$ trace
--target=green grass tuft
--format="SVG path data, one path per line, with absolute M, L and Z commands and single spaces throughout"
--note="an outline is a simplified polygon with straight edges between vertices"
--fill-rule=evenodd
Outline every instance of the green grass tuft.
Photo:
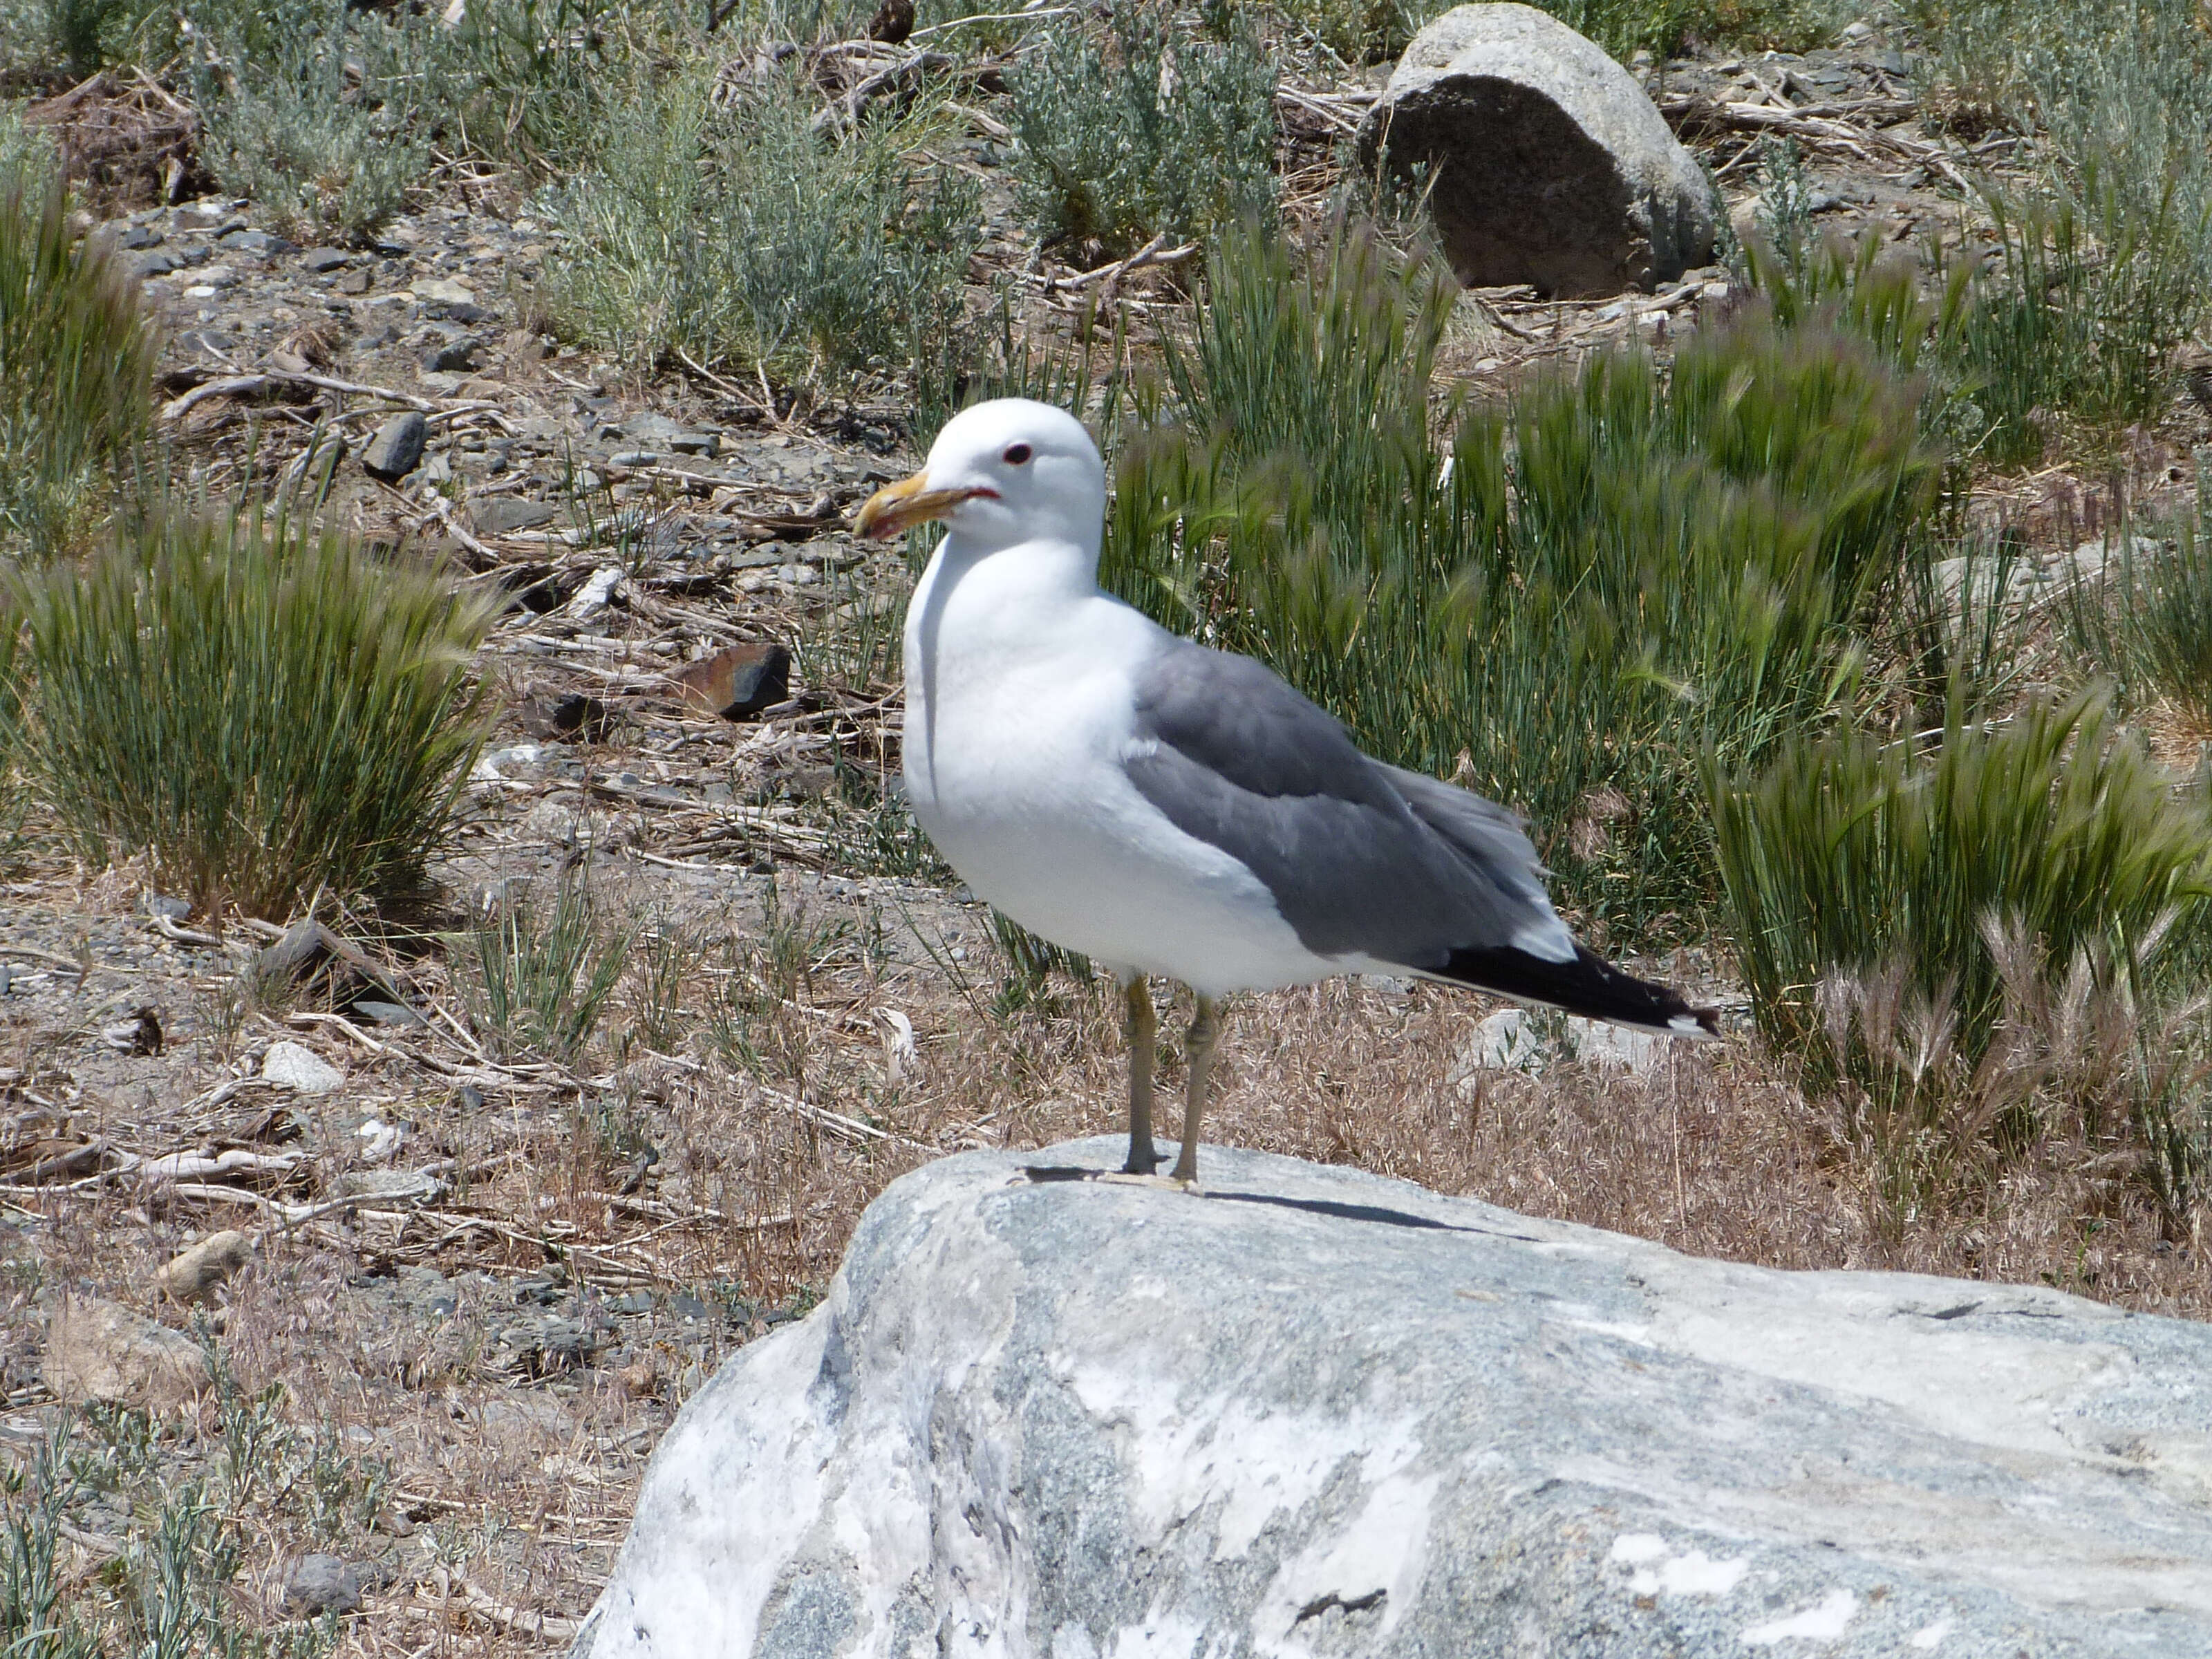
M 2212 868 L 2212 824 L 2199 801 L 2179 799 L 2136 740 L 2118 730 L 2106 699 L 2093 692 L 2061 702 L 2039 699 L 2004 726 L 1970 727 L 1954 708 L 1932 753 L 1855 733 L 1790 744 L 1764 769 L 1709 772 L 1717 845 L 1740 963 L 1763 1034 L 1803 1060 L 1813 1085 L 1844 1101 L 1848 1132 L 1916 1177 L 2024 1146 L 2041 1127 L 2036 1117 L 2059 1048 L 2103 1065 L 2100 1089 L 2133 1087 L 2137 1116 L 2171 1122 L 2171 1102 L 2154 1082 L 2172 1069 L 2172 1035 L 2161 1033 L 2142 1065 L 2128 1067 L 2129 1048 L 2155 1029 L 2160 964 L 2200 931 Z M 2191 1153 L 2167 1156 L 2169 1185 L 2185 1184 Z
M 481 697 L 469 665 L 494 614 L 488 601 L 456 598 L 439 571 L 379 562 L 343 536 L 320 534 L 281 512 L 210 520 L 179 511 L 156 516 L 82 569 L 56 568 L 23 585 L 33 695 L 27 757 L 64 824 L 91 849 L 150 853 L 163 879 L 206 908 L 232 902 L 251 914 L 282 918 L 315 890 L 370 893 L 410 885 L 457 817 L 465 777 L 482 740 Z
M 0 559 L 52 557 L 82 545 L 104 511 L 117 473 L 147 428 L 150 410 L 150 374 L 158 344 L 129 280 L 105 247 L 72 235 L 59 174 L 36 144 L 0 143 Z
M 611 926 L 600 914 L 580 876 L 564 872 L 549 903 L 526 891 L 504 897 L 487 921 L 458 941 L 457 955 L 469 970 L 456 975 L 477 1033 L 500 1059 L 541 1057 L 565 1063 L 574 1060 L 592 1036 L 627 964 L 632 938 L 628 928 Z

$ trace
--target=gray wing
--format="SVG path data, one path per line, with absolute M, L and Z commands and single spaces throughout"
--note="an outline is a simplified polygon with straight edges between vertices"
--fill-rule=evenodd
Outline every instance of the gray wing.
M 1255 872 L 1306 948 L 1325 957 L 1355 952 L 1419 970 L 1438 971 L 1467 951 L 1526 951 L 1550 959 L 1572 958 L 1576 948 L 1546 897 L 1534 850 L 1511 813 L 1455 787 L 1383 765 L 1359 752 L 1338 722 L 1255 659 L 1177 641 L 1155 656 L 1136 677 L 1136 739 L 1125 769 L 1142 795 L 1184 832 L 1219 848 Z

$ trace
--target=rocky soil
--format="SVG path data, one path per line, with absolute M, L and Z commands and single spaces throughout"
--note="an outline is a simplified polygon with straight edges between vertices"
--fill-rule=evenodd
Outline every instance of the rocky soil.
M 274 1504 L 237 1583 L 240 1617 L 258 1626 L 337 1612 L 349 1651 L 553 1651 L 566 1644 L 611 1567 L 646 1455 L 672 1410 L 731 1351 L 813 1305 L 864 1203 L 897 1173 L 961 1147 L 1032 1146 L 1114 1122 L 1119 1060 L 1112 1000 L 1012 959 L 890 803 L 898 726 L 890 647 L 910 574 L 898 550 L 860 547 L 841 526 L 854 504 L 915 463 L 905 401 L 823 398 L 696 373 L 642 383 L 547 333 L 531 291 L 555 248 L 544 225 L 500 183 L 446 185 L 364 248 L 294 247 L 251 203 L 207 198 L 123 211 L 104 224 L 169 325 L 162 422 L 178 438 L 179 483 L 221 500 L 253 481 L 331 476 L 331 511 L 380 541 L 428 544 L 516 600 L 483 656 L 505 712 L 472 788 L 473 817 L 416 909 L 319 917 L 351 952 L 300 968 L 272 963 L 275 930 L 194 916 L 135 869 L 84 869 L 40 819 L 0 892 L 1 1438 L 28 1458 L 68 1396 L 151 1399 L 149 1322 L 189 1337 L 221 1365 L 155 1442 L 170 1472 L 213 1471 L 259 1391 L 281 1384 L 280 1417 L 353 1498 L 336 1521 Z M 1779 1152 L 1748 1186 L 1747 1147 L 1790 1146 L 1779 1088 L 1742 1058 L 1563 1065 L 1540 1079 L 1522 1038 L 1474 1030 L 1486 1006 L 1383 982 L 1255 999 L 1232 1030 L 1221 1133 L 1705 1249 L 1796 1266 L 1875 1262 L 2033 1277 L 2038 1268 L 1988 1238 L 1910 1246 L 1869 1237 L 1837 1173 Z M 1829 51 L 1648 65 L 1647 85 L 1747 224 L 1761 140 L 1786 136 L 1803 148 L 1814 227 L 1956 234 L 1958 164 L 1914 104 L 1911 65 L 1864 30 Z M 566 875 L 633 944 L 599 1042 L 574 1066 L 502 1056 L 473 1035 L 456 935 L 514 883 L 549 895 Z M 1726 271 L 1708 267 L 1651 295 L 1553 304 L 1510 289 L 1468 294 L 1452 340 L 1452 370 L 1481 387 L 1628 335 L 1665 346 L 1729 295 Z M 1014 269 L 1032 321 L 1065 330 L 1099 290 L 1146 325 L 1176 300 L 1172 270 L 1091 281 L 1030 256 L 1012 229 L 988 120 L 963 153 L 998 204 L 993 259 Z M 2205 1274 L 2145 1239 L 2085 1255 L 2068 1288 L 2203 1310 Z M 1374 85 L 1285 86 L 1280 103 L 1294 178 L 1323 178 Z M 124 1546 L 128 1484 L 72 1499 L 66 1570 L 88 1584 Z M 744 646 L 735 719 L 672 681 L 687 665 Z M 186 1301 L 156 1279 L 177 1254 L 224 1231 L 246 1236 Z M 2153 472 L 2208 435 L 2203 411 L 2180 409 L 2139 459 Z M 2094 498 L 2096 487 L 2056 476 L 2014 489 L 2016 518 Z M 108 1368 L 55 1360 L 59 1328 Z

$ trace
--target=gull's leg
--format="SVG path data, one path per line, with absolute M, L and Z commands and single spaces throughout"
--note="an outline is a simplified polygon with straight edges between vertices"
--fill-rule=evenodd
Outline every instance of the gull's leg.
M 1194 1188 L 1197 1185 L 1197 1155 L 1201 1121 L 1212 1066 L 1219 1036 L 1218 1010 L 1215 1000 L 1198 994 L 1195 1013 L 1188 1035 L 1188 1073 L 1183 1131 L 1179 1154 L 1170 1177 L 1175 1182 Z
M 1124 1173 L 1149 1176 L 1161 1162 L 1153 1140 L 1152 1118 L 1154 1069 L 1157 1045 L 1157 1018 L 1147 979 L 1137 973 L 1124 987 L 1129 1079 L 1129 1149 Z

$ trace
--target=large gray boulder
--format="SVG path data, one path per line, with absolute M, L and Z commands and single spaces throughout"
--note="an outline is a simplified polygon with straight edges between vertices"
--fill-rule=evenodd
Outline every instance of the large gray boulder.
M 1407 47 L 1361 132 L 1361 149 L 1370 167 L 1382 160 L 1404 176 L 1425 167 L 1431 211 L 1444 252 L 1464 285 L 1530 284 L 1549 297 L 1592 297 L 1668 283 L 1711 258 L 1717 216 L 1711 185 L 1634 78 L 1601 48 L 1550 15 L 1524 4 L 1460 5 L 1422 28 Z
M 977 1153 L 942 1161 L 896 1182 L 868 1211 L 823 1306 L 739 1354 L 684 1407 L 647 1473 L 633 1532 L 576 1650 L 599 1659 L 972 1654 L 1087 1659 L 1244 1654 L 1707 1659 L 1711 1656 L 2212 1656 L 2212 1327 L 2122 1313 L 2050 1291 L 1896 1275 L 1784 1273 L 1688 1258 L 1639 1240 L 1520 1216 L 1361 1173 L 1207 1147 L 1206 1195 L 1082 1181 L 1032 1182 L 1017 1156 Z M 1109 1167 L 1119 1140 L 1058 1146 L 1029 1162 Z

